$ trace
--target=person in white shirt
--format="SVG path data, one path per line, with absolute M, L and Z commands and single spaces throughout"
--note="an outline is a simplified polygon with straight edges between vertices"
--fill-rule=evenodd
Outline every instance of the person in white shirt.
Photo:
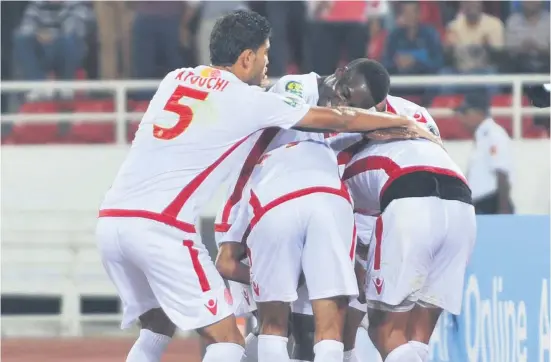
M 343 132 L 361 132 L 390 127 L 405 127 L 421 129 L 415 122 L 405 117 L 375 114 L 351 107 L 326 108 L 314 107 L 294 99 L 260 91 L 257 86 L 265 79 L 268 60 L 270 26 L 265 18 L 253 12 L 238 11 L 220 18 L 213 29 L 210 40 L 211 66 L 175 69 L 162 80 L 143 117 L 130 150 L 100 208 L 96 237 L 104 267 L 116 287 L 123 304 L 123 328 L 129 327 L 139 319 L 142 329 L 127 358 L 128 362 L 159 361 L 176 328 L 183 330 L 195 330 L 209 343 L 203 362 L 236 362 L 242 359 L 244 340 L 236 324 L 230 294 L 196 231 L 195 225 L 200 207 L 210 200 L 216 189 L 231 172 L 243 162 L 250 148 L 246 141 L 251 137 L 257 137 L 258 131 L 269 127 L 332 130 Z
M 511 200 L 512 170 L 512 159 L 511 140 L 505 129 L 494 121 L 489 114 L 489 102 L 488 95 L 484 92 L 474 92 L 466 95 L 464 102 L 457 110 L 461 122 L 474 133 L 475 147 L 468 169 L 467 176 L 472 192 L 473 202 L 477 214 L 510 214 L 515 211 Z

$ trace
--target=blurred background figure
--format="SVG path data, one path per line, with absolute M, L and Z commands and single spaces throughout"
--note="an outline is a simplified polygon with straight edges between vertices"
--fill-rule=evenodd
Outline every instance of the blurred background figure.
M 81 1 L 57 1 L 49 0 L 47 1 L 32 1 L 27 7 L 13 40 L 16 63 L 22 78 L 28 80 L 44 80 L 52 73 L 55 78 L 67 80 L 74 79 L 77 69 L 82 66 L 83 61 L 86 51 L 85 38 L 89 29 L 90 11 Z M 51 98 L 53 94 L 47 91 L 42 91 L 37 89 L 26 94 L 28 99 Z M 62 90 L 60 95 L 64 98 L 72 98 L 73 92 L 69 90 Z
M 189 9 L 186 17 L 189 23 L 197 10 L 199 11 L 201 20 L 197 33 L 197 63 L 202 64 L 209 65 L 210 61 L 209 46 L 210 34 L 215 23 L 218 18 L 231 11 L 247 9 L 249 5 L 244 1 L 204 1 L 199 4 L 190 2 L 188 4 Z M 191 44 L 191 39 L 186 39 L 191 36 L 191 31 L 187 29 L 183 38 L 184 44 Z
M 313 71 L 322 74 L 331 74 L 343 58 L 348 61 L 365 56 L 364 48 L 368 38 L 366 22 L 368 17 L 366 1 L 307 1 L 309 25 L 307 33 L 309 50 L 309 58 Z
M 463 1 L 461 4 L 461 10 L 447 28 L 444 47 L 449 56 L 453 57 L 452 66 L 442 69 L 442 74 L 492 74 L 496 72 L 496 61 L 499 57 L 504 44 L 504 29 L 503 22 L 497 17 L 487 14 L 483 10 L 483 3 L 480 1 Z M 450 93 L 458 90 L 456 87 L 445 87 L 444 91 Z
M 126 79 L 131 77 L 131 52 L 130 48 L 131 40 L 131 29 L 133 14 L 130 2 L 116 1 L 95 1 L 94 5 L 97 21 L 97 37 L 99 45 L 99 72 L 102 79 Z
M 438 71 L 443 65 L 442 50 L 439 35 L 434 27 L 428 24 L 422 24 L 421 21 L 419 3 L 415 1 L 401 2 L 399 13 L 396 22 L 397 27 L 389 35 L 383 63 L 391 74 L 412 75 L 432 74 Z
M 134 9 L 135 13 L 132 29 L 132 47 L 133 77 L 140 79 L 156 78 L 162 76 L 171 70 L 181 67 L 191 60 L 183 58 L 180 44 L 180 27 L 189 25 L 181 22 L 190 8 L 182 1 L 138 1 L 128 3 Z
M 494 121 L 489 112 L 489 99 L 486 92 L 473 92 L 466 95 L 463 103 L 457 110 L 461 122 L 474 134 L 474 149 L 468 169 L 467 176 L 472 192 L 473 203 L 477 214 L 510 214 L 514 212 L 511 199 L 512 149 L 511 141 L 505 129 Z
M 521 10 L 511 15 L 507 21 L 506 26 L 505 46 L 507 58 L 505 70 L 511 72 L 534 73 L 549 73 L 550 41 L 550 18 L 549 11 L 543 7 L 543 1 L 525 1 L 521 3 Z

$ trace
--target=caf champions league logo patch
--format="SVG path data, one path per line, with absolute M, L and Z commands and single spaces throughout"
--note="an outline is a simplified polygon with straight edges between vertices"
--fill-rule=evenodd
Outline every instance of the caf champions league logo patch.
M 303 98 L 303 85 L 300 83 L 296 81 L 289 81 L 285 86 L 285 92 L 290 93 L 297 96 L 301 98 Z
M 299 103 L 299 100 L 295 99 L 294 98 L 289 96 L 290 97 L 284 97 L 283 100 L 285 103 L 292 107 L 297 107 Z

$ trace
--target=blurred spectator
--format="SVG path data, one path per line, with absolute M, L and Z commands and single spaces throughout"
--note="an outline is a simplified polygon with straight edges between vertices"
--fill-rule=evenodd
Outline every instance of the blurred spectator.
M 81 1 L 50 1 L 33 1 L 27 6 L 21 23 L 14 36 L 14 48 L 15 58 L 22 77 L 27 80 L 41 80 L 46 79 L 48 72 L 53 71 L 59 79 L 73 79 L 77 70 L 82 64 L 86 49 L 85 38 L 88 28 L 90 17 L 89 9 Z M 35 100 L 43 97 L 48 98 L 53 96 L 52 92 L 37 89 L 26 94 L 29 100 Z M 63 98 L 72 98 L 73 90 L 63 89 L 59 91 Z
M 210 65 L 210 54 L 209 45 L 211 32 L 218 18 L 227 13 L 235 10 L 246 9 L 248 8 L 246 2 L 242 1 L 203 1 L 200 5 L 200 10 L 201 14 L 200 23 L 197 35 L 197 46 L 198 56 L 197 60 L 200 65 Z
M 313 71 L 323 75 L 331 74 L 338 65 L 342 55 L 341 51 L 343 45 L 347 60 L 351 60 L 365 56 L 365 45 L 368 40 L 366 22 L 366 1 L 307 1 L 310 23 L 308 33 L 309 56 Z
M 184 42 L 190 42 L 189 32 L 181 31 L 180 26 L 186 14 L 186 10 L 192 11 L 183 1 L 138 1 L 128 3 L 136 9 L 132 29 L 132 40 L 131 44 L 132 52 L 133 76 L 140 79 L 147 78 L 156 78 L 165 74 L 169 71 L 187 65 L 184 61 L 180 39 L 182 35 Z M 158 62 L 159 57 L 163 62 Z
M 511 141 L 506 130 L 492 119 L 489 112 L 489 98 L 487 92 L 475 92 L 466 94 L 463 104 L 456 110 L 459 114 L 459 120 L 474 134 L 475 148 L 469 166 L 467 176 L 472 192 L 473 203 L 477 214 L 510 214 L 514 212 L 510 194 L 511 190 L 512 156 Z
M 100 74 L 102 79 L 107 79 L 130 78 L 131 73 L 130 42 L 130 35 L 132 20 L 132 12 L 129 2 L 121 1 L 94 1 L 94 8 L 96 13 L 99 48 L 100 66 Z
M 366 54 L 368 58 L 376 60 L 381 62 L 384 52 L 385 48 L 385 44 L 387 36 L 387 32 L 383 25 L 383 20 L 378 17 L 377 18 L 371 19 L 368 24 L 370 37 L 368 45 Z
M 289 27 L 293 25 L 298 29 L 294 29 L 296 33 L 300 34 L 304 31 L 303 26 L 304 20 L 299 17 L 305 13 L 304 3 L 299 1 L 267 1 L 265 5 L 266 7 L 266 15 L 272 26 L 272 34 L 270 39 L 272 51 L 270 53 L 270 63 L 268 69 L 268 75 L 278 77 L 287 74 L 287 68 L 291 58 L 290 53 L 291 44 L 289 44 Z
M 548 11 L 544 9 L 541 1 L 526 1 L 521 3 L 521 12 L 511 15 L 506 24 L 506 33 L 505 44 L 509 59 L 506 63 L 509 67 L 506 70 L 510 72 L 531 73 L 549 73 L 550 47 L 550 36 L 549 32 L 550 24 L 550 16 Z
M 448 25 L 445 44 L 448 51 L 452 53 L 454 57 L 454 63 L 453 70 L 458 73 L 467 74 L 493 73 L 496 70 L 492 61 L 492 55 L 500 51 L 503 46 L 504 29 L 503 24 L 498 18 L 484 13 L 481 1 L 463 1 L 461 7 L 461 11 L 454 20 Z
M 388 35 L 388 24 L 391 22 L 389 18 L 393 18 L 392 7 L 387 0 L 383 1 L 369 1 L 367 4 L 367 10 L 369 15 L 368 28 L 369 40 L 367 45 L 366 54 L 367 58 L 378 60 L 380 63 L 383 56 L 386 39 Z
M 421 24 L 420 19 L 420 12 L 419 3 L 412 1 L 401 3 L 399 16 L 397 22 L 398 27 L 388 36 L 383 63 L 391 74 L 429 74 L 437 72 L 442 65 L 442 50 L 438 33 L 432 26 Z

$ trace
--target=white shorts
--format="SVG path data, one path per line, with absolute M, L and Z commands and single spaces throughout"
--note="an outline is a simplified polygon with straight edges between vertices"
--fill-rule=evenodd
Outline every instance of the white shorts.
M 117 289 L 123 305 L 123 319 L 120 328 L 128 328 L 143 314 L 152 308 L 161 308 L 175 325 L 182 330 L 192 330 L 215 323 L 231 315 L 233 311 L 231 296 L 198 235 L 187 233 L 173 227 L 147 219 L 133 218 L 104 217 L 99 219 L 96 229 L 96 236 L 104 267 Z
M 257 310 L 256 302 L 253 297 L 252 286 L 233 281 L 228 281 L 230 291 L 233 298 L 234 308 L 234 314 L 238 317 L 244 317 L 249 316 L 253 312 Z
M 463 202 L 441 199 L 434 197 L 406 198 L 393 200 L 377 220 L 369 252 L 366 294 L 370 308 L 408 311 L 416 304 L 439 307 L 453 314 L 459 314 L 461 309 L 465 270 L 475 242 L 476 234 L 476 224 L 474 207 Z
M 354 221 L 352 208 L 348 200 L 341 196 L 324 193 L 315 193 L 288 200 L 265 213 L 254 226 L 247 239 L 247 244 L 251 265 L 251 277 L 254 299 L 258 302 L 278 301 L 291 302 L 297 300 L 297 284 L 302 271 L 304 274 L 310 299 L 322 299 L 342 295 L 357 296 L 358 292 L 354 267 L 355 240 L 353 239 L 354 229 Z

